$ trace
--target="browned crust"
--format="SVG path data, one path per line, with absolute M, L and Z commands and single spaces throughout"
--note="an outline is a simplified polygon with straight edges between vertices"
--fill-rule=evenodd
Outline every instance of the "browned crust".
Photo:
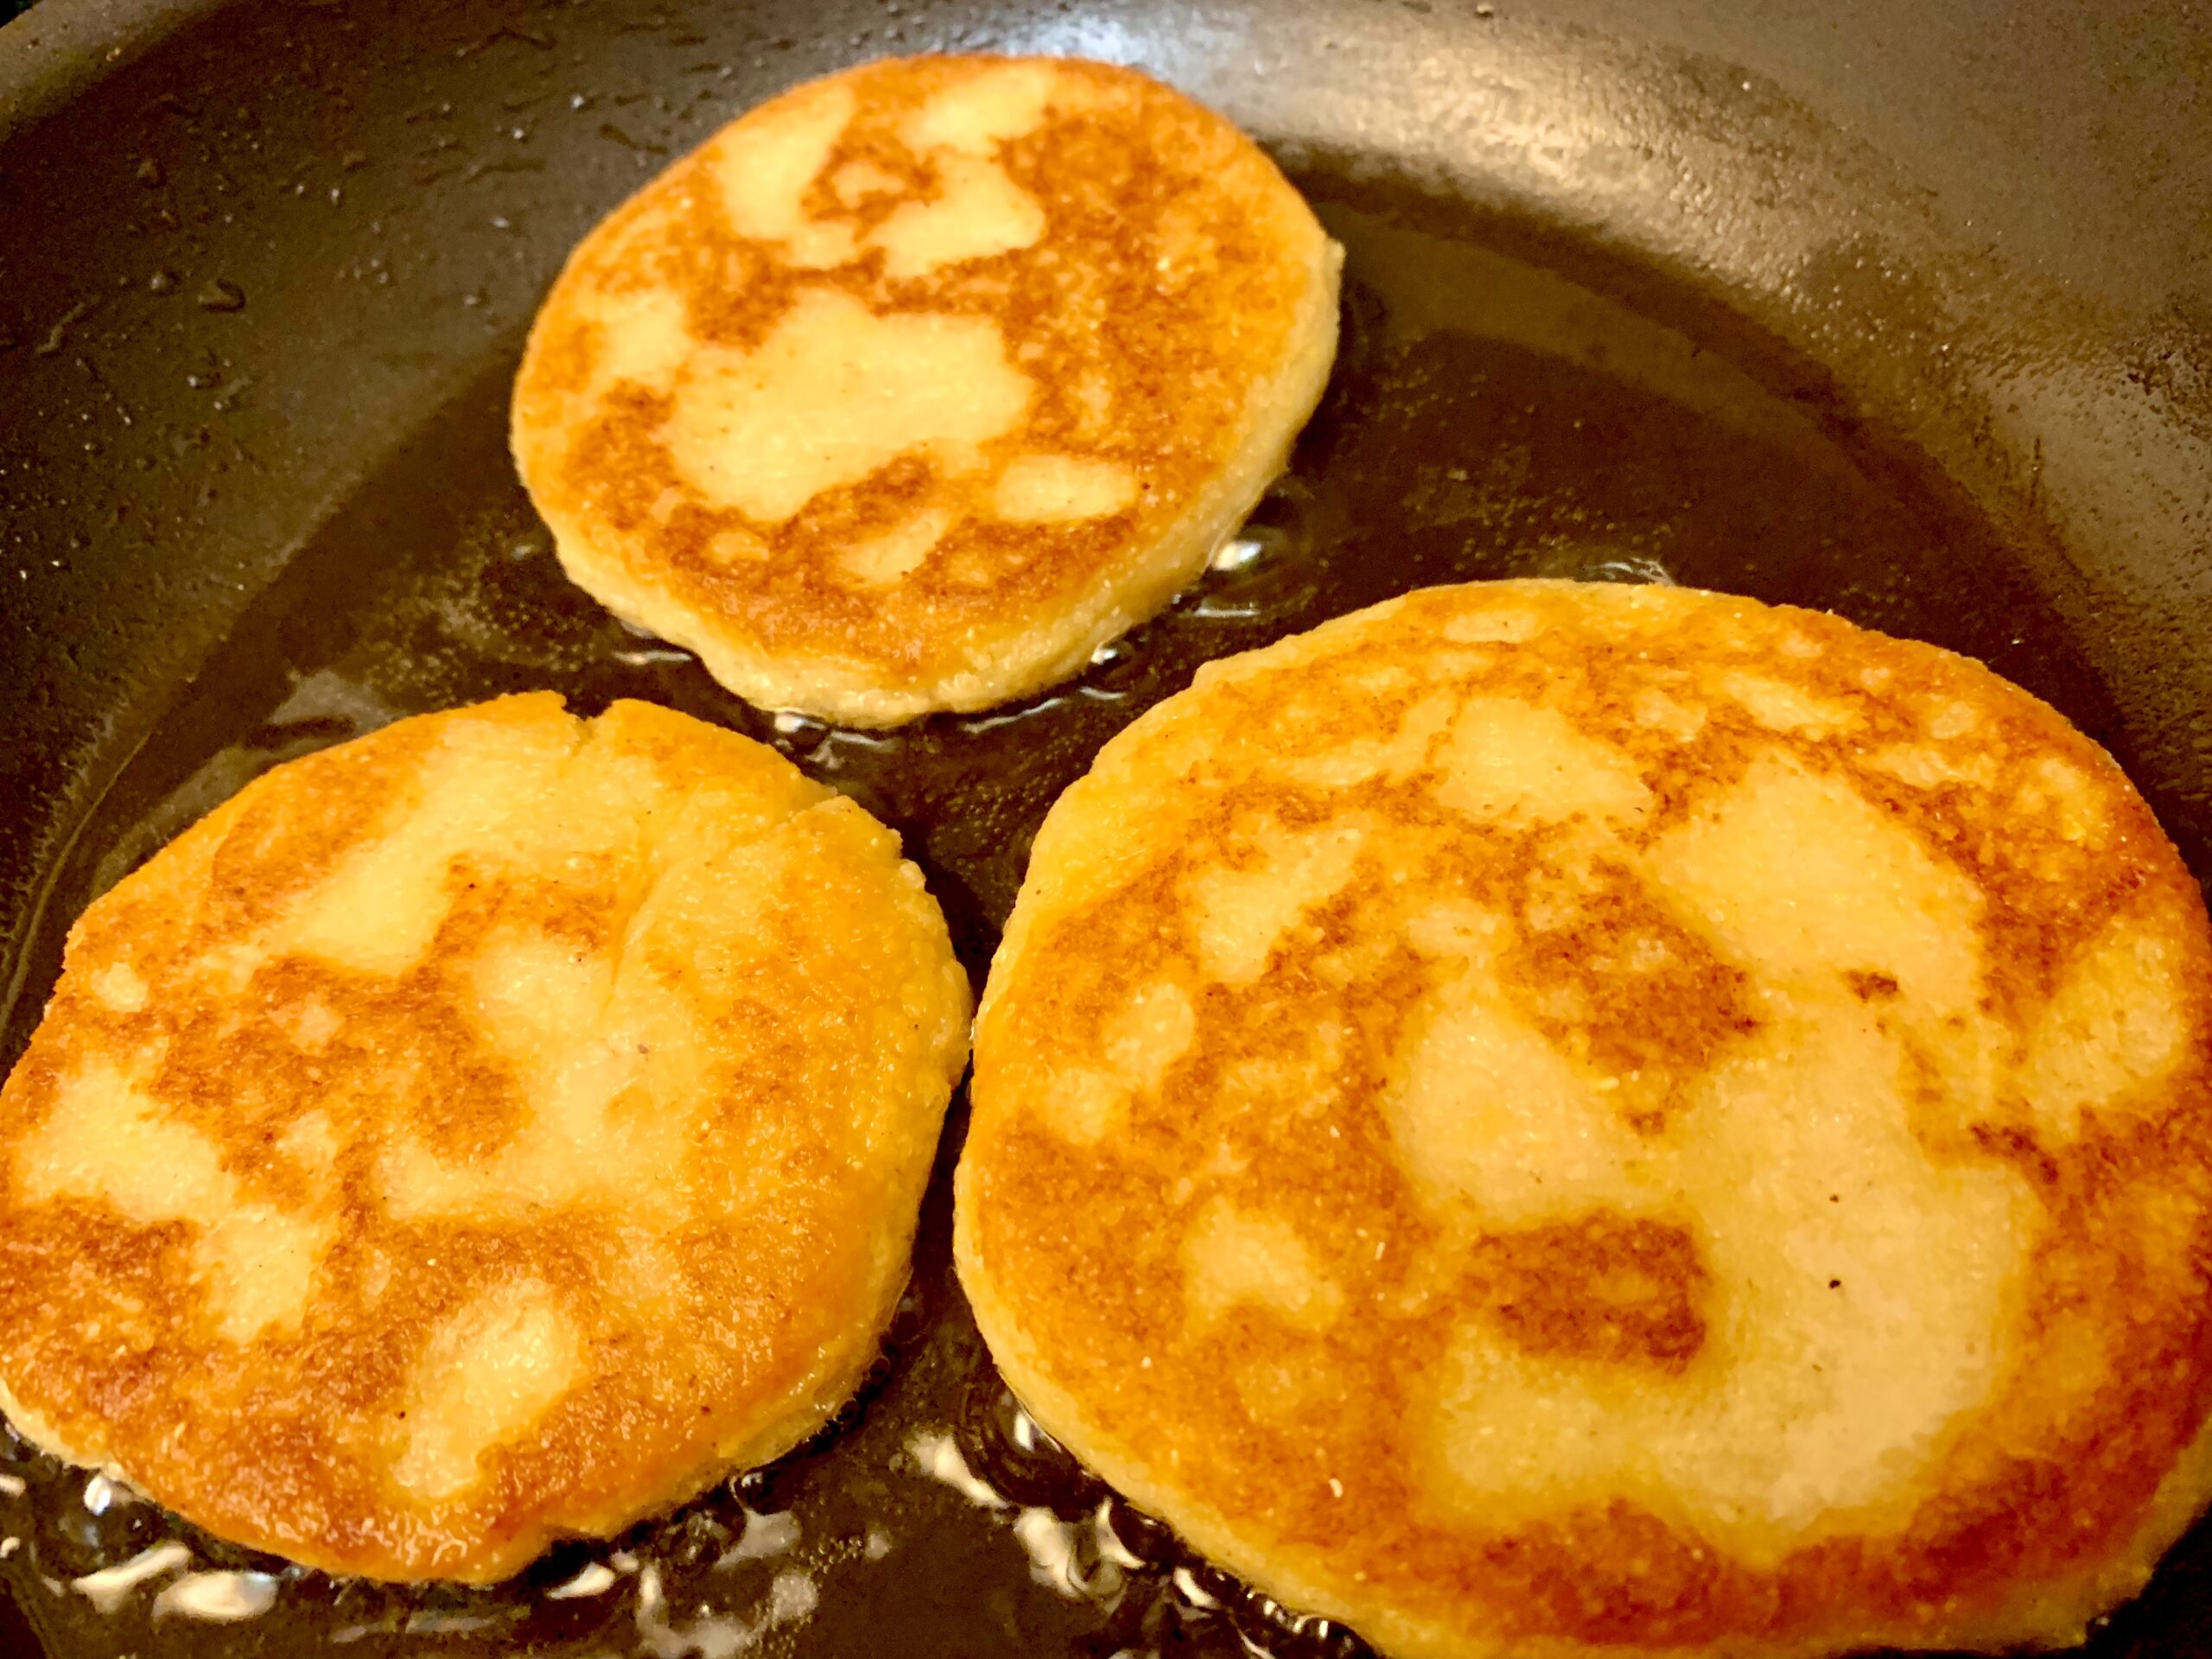
M 1217 533 L 1250 505 L 1319 389 L 1281 385 L 1299 340 L 1334 327 L 1334 266 L 1313 217 L 1264 153 L 1224 119 L 1137 72 L 1086 60 L 931 56 L 869 63 L 787 93 L 733 124 L 734 132 L 831 85 L 851 87 L 858 107 L 805 199 L 811 214 L 866 234 L 901 202 L 935 200 L 943 187 L 931 161 L 906 148 L 897 128 L 941 88 L 1011 62 L 1048 62 L 1085 100 L 999 149 L 999 162 L 1045 209 L 1048 228 L 1035 245 L 900 280 L 887 276 L 880 250 L 827 270 L 794 269 L 779 244 L 739 236 L 730 226 L 702 149 L 649 183 L 579 245 L 537 317 L 517 384 L 512 412 L 515 454 L 534 501 L 556 530 L 572 575 L 626 613 L 651 607 L 656 626 L 674 615 L 719 674 L 728 662 L 828 665 L 842 685 L 881 689 L 887 715 L 859 698 L 842 715 L 873 724 L 941 702 L 967 708 L 1024 690 L 1046 664 L 1027 664 L 1027 632 L 1073 611 L 1110 615 L 1115 584 L 1132 581 L 1137 615 L 1161 602 L 1211 547 L 1175 551 L 1176 571 L 1157 582 L 1144 565 L 1156 548 L 1223 514 L 1211 492 L 1270 403 L 1301 398 Z M 925 313 L 989 320 L 1034 391 L 1015 429 L 986 447 L 987 474 L 1016 454 L 1049 450 L 1124 465 L 1141 480 L 1135 503 L 1107 517 L 1063 524 L 1003 524 L 918 453 L 813 498 L 790 520 L 768 524 L 708 500 L 681 475 L 660 435 L 670 398 L 627 381 L 580 404 L 604 345 L 575 296 L 648 287 L 673 291 L 696 340 L 747 350 L 758 346 L 804 291 L 836 291 L 884 315 Z M 895 528 L 927 505 L 949 510 L 955 522 L 925 563 L 887 590 L 853 582 L 838 563 L 852 543 Z M 855 162 L 881 168 L 899 190 L 848 207 L 825 181 Z M 1110 388 L 1112 416 L 1103 426 L 1084 411 L 1084 388 Z M 760 555 L 734 559 L 723 550 L 735 534 Z
M 0 1141 L 18 1149 L 40 1129 L 72 1073 L 100 1061 L 137 1069 L 161 1115 L 214 1144 L 241 1202 L 328 1218 L 336 1228 L 301 1322 L 235 1343 L 212 1330 L 212 1293 L 190 1247 L 220 1216 L 141 1224 L 94 1196 L 29 1200 L 18 1179 L 0 1192 L 0 1373 L 20 1425 L 75 1460 L 105 1465 L 216 1534 L 340 1573 L 486 1580 L 515 1571 L 561 1532 L 603 1533 L 810 1433 L 850 1390 L 905 1277 L 906 1243 L 962 1042 L 966 992 L 932 903 L 899 873 L 889 835 L 755 743 L 646 704 L 621 703 L 589 725 L 538 693 L 407 721 L 283 766 L 245 788 L 92 906 L 72 931 L 61 983 L 0 1097 Z M 618 950 L 668 856 L 684 804 L 715 794 L 751 811 L 690 853 L 728 859 L 751 839 L 791 858 L 760 916 L 766 932 L 743 995 L 709 988 L 671 933 L 639 935 L 656 994 L 691 1005 L 710 1035 L 702 1099 L 622 1098 L 613 1112 L 692 1112 L 689 1151 L 653 1179 L 687 1196 L 688 1212 L 657 1230 L 674 1284 L 638 1285 L 629 1250 L 639 1217 L 604 1194 L 544 1214 L 394 1217 L 379 1189 L 378 1155 L 405 1134 L 462 1166 L 497 1155 L 535 1108 L 524 1080 L 474 1017 L 470 967 L 495 927 L 599 953 Z M 398 974 L 375 974 L 301 953 L 275 954 L 226 992 L 210 958 L 253 938 L 412 808 L 425 760 L 461 724 L 645 766 L 665 791 L 660 817 L 629 825 L 632 854 L 579 868 L 522 869 L 456 857 L 446 876 L 449 906 L 425 956 Z M 578 1381 L 524 1436 L 492 1450 L 480 1484 L 435 1503 L 400 1490 L 390 1474 L 411 1368 L 442 1324 L 487 1286 L 541 1284 L 583 1344 Z M 311 1111 L 329 1119 L 337 1155 L 323 1175 L 284 1154 L 283 1133 Z M 145 985 L 143 1007 L 120 1009 L 97 988 L 121 963 Z M 884 1150 L 871 1160 L 848 1155 L 861 1109 Z M 637 1312 L 663 1293 L 683 1309 L 670 1321 Z M 335 1034 L 303 1046 L 303 1009 Z
M 1816 614 L 1707 594 L 1502 583 L 1422 591 L 1224 665 L 1117 738 L 1048 820 L 978 1021 L 974 1122 L 958 1176 L 957 1259 L 991 1347 L 1047 1427 L 1215 1554 L 1289 1600 L 1349 1618 L 1390 1650 L 1418 1655 L 1830 1651 L 1857 1646 L 2077 1641 L 2084 1619 L 2133 1591 L 2207 1493 L 2199 1438 L 2212 1403 L 2212 954 L 2201 894 L 2149 810 L 2107 755 L 2054 711 L 1969 660 Z M 1255 774 L 1264 764 L 1389 731 L 1428 689 L 1451 679 L 1548 703 L 1632 753 L 1655 798 L 1647 841 L 1764 754 L 1845 779 L 1984 894 L 1985 1010 L 2018 1031 L 2086 940 L 2121 915 L 2178 953 L 2185 1043 L 2156 1099 L 2087 1116 L 2078 1139 L 2059 1145 L 2012 1115 L 1925 1140 L 1934 1159 L 2001 1160 L 2024 1178 L 2041 1213 L 2002 1386 L 1954 1431 L 1925 1496 L 1901 1528 L 1844 1531 L 1758 1566 L 1735 1560 L 1688 1525 L 1624 1501 L 1491 1524 L 1440 1509 L 1426 1489 L 1419 1408 L 1453 1332 L 1474 1321 L 1518 1321 L 1527 1346 L 1668 1369 L 1699 1345 L 1697 1262 L 1667 1226 L 1576 1240 L 1550 1228 L 1483 1237 L 1457 1281 L 1409 1299 L 1406 1263 L 1434 1238 L 1383 1119 L 1384 1065 L 1425 986 L 1423 965 L 1401 947 L 1341 971 L 1384 872 L 1365 866 L 1243 992 L 1208 985 L 1197 995 L 1198 1039 L 1156 1088 L 1136 1091 L 1127 1130 L 1084 1148 L 1025 1109 L 1058 1068 L 1093 1055 L 1129 987 L 1165 976 L 1204 984 L 1177 885 L 1189 871 L 1238 859 L 1234 824 L 1260 812 L 1294 826 L 1356 811 L 1436 833 L 1413 880 L 1513 915 L 1527 899 L 1526 837 L 1445 819 L 1421 774 L 1331 792 Z M 1506 945 L 1528 1017 L 1557 1044 L 1659 1066 L 1702 1065 L 1738 1025 L 1726 971 L 1640 985 L 1590 939 L 1555 950 L 1522 938 Z M 1209 1327 L 1185 1321 L 1179 1248 L 1198 1207 L 1221 1197 L 1290 1219 L 1355 1311 L 1320 1334 L 1243 1307 Z M 1849 706 L 1862 723 L 1836 736 L 1769 731 L 1719 697 L 1694 741 L 1668 741 L 1633 717 L 1641 690 L 1676 690 L 1737 664 Z M 1928 743 L 1926 709 L 1955 702 L 1981 719 L 1960 751 L 1996 757 L 1992 785 L 1912 787 L 1866 763 L 1887 742 Z M 2087 776 L 2107 828 L 2088 845 L 2017 793 L 2046 757 Z M 1259 1058 L 1284 1065 L 1299 1094 L 1231 1121 L 1215 1106 L 1227 1071 Z M 1542 614 L 1547 631 L 1513 647 L 1452 645 L 1449 623 L 1503 608 Z M 1223 1378 L 1260 1368 L 1313 1381 L 1300 1410 L 1258 1414 Z M 1075 821 L 1102 811 L 1136 828 L 1121 855 L 1076 851 Z M 1313 1033 L 1338 1018 L 1356 1034 L 1343 1054 L 1319 1057 Z M 1864 974 L 1852 988 L 1872 1007 L 1896 995 L 1895 981 Z M 2059 1354 L 2096 1356 L 2094 1386 L 2069 1385 Z M 1370 695 L 1357 677 L 1411 666 L 1413 684 Z M 1078 859 L 1075 887 L 1039 897 L 1061 855 Z

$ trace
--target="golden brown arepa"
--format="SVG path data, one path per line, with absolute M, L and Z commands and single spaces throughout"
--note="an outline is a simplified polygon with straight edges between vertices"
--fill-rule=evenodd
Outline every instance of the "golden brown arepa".
M 278 768 L 241 791 L 91 906 L 72 933 L 60 988 L 0 1097 L 0 1407 L 23 1433 L 68 1461 L 105 1468 L 214 1534 L 332 1571 L 391 1579 L 494 1580 L 518 1569 L 559 1534 L 606 1535 L 812 1433 L 856 1386 L 899 1290 L 944 1108 L 963 1058 L 968 992 L 937 907 L 889 831 L 760 745 L 652 705 L 623 702 L 587 722 L 548 692 L 408 721 Z
M 1267 156 L 1225 120 L 1133 70 L 1070 60 L 934 57 L 880 60 L 798 87 L 741 117 L 614 211 L 575 251 L 537 316 L 514 392 L 512 435 L 519 470 L 573 579 L 625 620 L 694 650 L 721 682 L 755 703 L 870 727 L 1005 701 L 1060 678 L 1194 577 L 1276 474 L 1321 391 L 1336 344 L 1338 251 Z
M 2148 810 L 2106 754 L 2048 707 L 1967 659 L 1813 613 L 1688 590 L 1518 582 L 1423 590 L 1223 663 L 1113 741 L 1048 817 L 990 978 L 976 1033 L 973 1126 L 957 1174 L 956 1259 L 993 1355 L 1039 1421 L 1132 1498 L 1285 1603 L 1343 1618 L 1403 1659 L 1511 1656 L 1815 1655 L 1885 1644 L 1987 1649 L 2077 1641 L 2089 1618 L 2134 1592 L 2208 1495 L 2204 1425 L 2212 1392 L 2212 1098 L 2208 1098 L 2208 934 L 2201 895 Z

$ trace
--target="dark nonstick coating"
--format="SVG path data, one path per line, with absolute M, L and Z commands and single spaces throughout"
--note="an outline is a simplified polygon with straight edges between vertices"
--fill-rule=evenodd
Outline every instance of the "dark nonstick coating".
M 980 978 L 1044 810 L 1105 737 L 1216 657 L 1424 582 L 1533 573 L 1693 582 L 1816 606 L 1971 652 L 2057 704 L 2129 768 L 2202 879 L 2212 846 L 2212 20 L 2183 9 L 1717 0 L 1014 7 L 970 0 L 704 5 L 46 0 L 0 37 L 0 1063 L 13 1063 L 54 980 L 65 926 L 89 899 L 259 769 L 402 714 L 545 685 L 585 709 L 643 695 L 763 737 L 892 822 L 926 870 Z M 687 657 L 626 632 L 563 581 L 504 454 L 505 391 L 531 308 L 574 239 L 652 170 L 772 90 L 864 55 L 930 48 L 1071 51 L 1140 62 L 1228 111 L 1275 149 L 1348 250 L 1345 347 L 1326 403 L 1249 533 L 1256 561 L 1209 578 L 1071 686 L 988 718 L 932 720 L 887 740 L 768 720 L 719 690 Z M 0 1433 L 1 1537 L 0 1653 L 42 1640 L 53 1654 L 661 1652 L 723 1643 L 798 1655 L 1357 1654 L 1352 1634 L 1287 1614 L 1204 1568 L 1028 1433 L 991 1371 L 949 1271 L 945 1185 L 963 1119 L 957 1102 L 906 1301 L 870 1389 L 823 1440 L 634 1535 L 607 1592 L 554 1602 L 543 1593 L 608 1549 L 566 1548 L 505 1589 L 408 1592 L 280 1575 L 272 1611 L 240 1626 L 152 1618 L 150 1589 L 105 1612 L 67 1581 L 182 1535 L 206 1567 L 278 1572 L 130 1503 L 89 1508 L 84 1483 Z M 2200 1528 L 2093 1644 L 2101 1654 L 2199 1653 L 2212 1645 L 2212 1529 Z M 752 1510 L 798 1517 L 789 1552 L 720 1567 Z M 778 1570 L 803 1573 L 814 1612 L 767 1630 Z M 947 1482 L 946 1448 L 1006 1499 L 994 1510 Z

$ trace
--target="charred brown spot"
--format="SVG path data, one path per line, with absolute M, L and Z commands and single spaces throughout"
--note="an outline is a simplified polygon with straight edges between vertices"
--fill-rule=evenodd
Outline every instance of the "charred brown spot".
M 1616 864 L 1577 881 L 1546 906 L 1546 925 L 1522 927 L 1509 950 L 1506 983 L 1535 1026 L 1566 1052 L 1597 1067 L 1618 1084 L 1622 1111 L 1644 1133 L 1660 1129 L 1682 1083 L 1704 1072 L 1735 1041 L 1760 1029 L 1749 1001 L 1750 976 L 1718 957 L 1708 942 L 1662 910 L 1637 876 Z
M 1700 1310 L 1711 1284 L 1693 1235 L 1683 1226 L 1599 1212 L 1573 1221 L 1487 1236 L 1473 1252 L 1471 1273 L 1477 1303 L 1512 1339 L 1535 1356 L 1651 1366 L 1670 1375 L 1683 1370 L 1705 1344 L 1706 1324 Z

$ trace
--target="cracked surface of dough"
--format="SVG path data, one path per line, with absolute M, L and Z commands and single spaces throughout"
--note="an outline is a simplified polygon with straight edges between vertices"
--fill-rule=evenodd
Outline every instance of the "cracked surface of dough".
M 520 1568 L 556 1535 L 605 1535 L 810 1434 L 858 1383 L 906 1276 L 912 1230 L 948 1095 L 964 1060 L 969 992 L 936 906 L 890 831 L 759 744 L 665 709 L 626 701 L 586 721 L 543 692 L 407 721 L 280 767 L 249 785 L 92 906 L 71 933 L 61 983 L 0 1097 L 0 1405 L 21 1430 L 72 1462 L 104 1466 L 213 1533 L 336 1572 L 396 1579 L 494 1580 Z

